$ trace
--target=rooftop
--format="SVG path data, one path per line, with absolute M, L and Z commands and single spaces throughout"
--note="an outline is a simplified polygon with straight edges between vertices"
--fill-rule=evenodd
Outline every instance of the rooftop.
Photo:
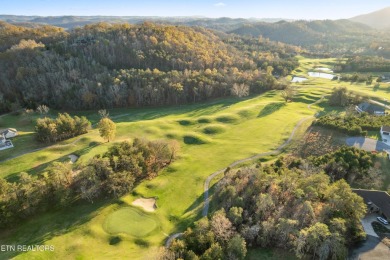
M 373 203 L 380 208 L 384 215 L 389 219 L 390 219 L 390 196 L 387 192 L 383 191 L 371 190 L 356 189 L 352 189 L 352 191 L 360 196 L 364 199 L 365 203 L 371 202 Z
M 377 105 L 365 102 L 360 104 L 359 105 L 358 107 L 362 110 L 366 112 L 370 112 L 372 113 L 376 111 L 380 111 L 384 112 L 385 110 L 386 109 L 381 106 Z

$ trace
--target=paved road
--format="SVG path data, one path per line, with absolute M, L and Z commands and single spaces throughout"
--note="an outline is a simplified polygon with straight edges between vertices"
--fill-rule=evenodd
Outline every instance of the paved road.
M 375 140 L 370 138 L 360 137 L 351 137 L 346 139 L 346 143 L 348 146 L 352 146 L 368 151 L 377 151 L 390 150 L 390 146 L 380 141 Z

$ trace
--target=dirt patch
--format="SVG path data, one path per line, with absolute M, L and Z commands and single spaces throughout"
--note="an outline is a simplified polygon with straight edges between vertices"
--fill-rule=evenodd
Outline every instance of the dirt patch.
M 73 163 L 75 163 L 78 159 L 79 157 L 73 154 L 72 154 L 68 156 L 70 158 L 70 162 Z
M 318 127 L 311 127 L 305 135 L 302 142 L 297 147 L 296 151 L 294 151 L 294 155 L 301 156 L 304 158 L 311 156 L 321 156 L 325 154 L 330 153 L 340 148 L 344 143 L 345 137 L 342 135 L 329 130 Z
M 139 198 L 132 202 L 132 205 L 140 207 L 146 211 L 148 212 L 152 212 L 156 210 L 157 209 L 156 200 L 155 198 Z

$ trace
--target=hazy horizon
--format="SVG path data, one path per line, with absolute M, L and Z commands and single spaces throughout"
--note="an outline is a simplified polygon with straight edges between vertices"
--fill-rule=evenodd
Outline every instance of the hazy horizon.
M 315 3 L 311 1 L 305 0 L 290 1 L 286 0 L 278 0 L 270 2 L 261 0 L 257 1 L 248 0 L 238 1 L 229 0 L 223 1 L 211 1 L 207 0 L 191 1 L 186 2 L 175 0 L 160 1 L 146 0 L 142 2 L 136 1 L 116 0 L 118 1 L 88 0 L 81 1 L 71 0 L 67 1 L 47 0 L 23 0 L 3 1 L 0 13 L 4 15 L 47 16 L 147 16 L 170 17 L 193 17 L 218 18 L 222 17 L 239 18 L 268 18 L 301 19 L 311 20 L 318 19 L 344 19 L 379 10 L 390 6 L 390 0 L 385 0 L 378 2 L 368 2 L 365 0 L 348 0 L 341 2 L 334 0 Z

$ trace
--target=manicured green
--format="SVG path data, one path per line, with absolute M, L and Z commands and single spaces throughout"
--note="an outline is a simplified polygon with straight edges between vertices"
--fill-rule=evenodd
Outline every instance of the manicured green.
M 109 233 L 114 235 L 124 233 L 137 238 L 142 238 L 148 235 L 155 230 L 158 226 L 158 221 L 149 214 L 144 213 L 137 209 L 132 207 L 124 207 L 107 216 L 107 217 L 103 225 L 104 229 Z

